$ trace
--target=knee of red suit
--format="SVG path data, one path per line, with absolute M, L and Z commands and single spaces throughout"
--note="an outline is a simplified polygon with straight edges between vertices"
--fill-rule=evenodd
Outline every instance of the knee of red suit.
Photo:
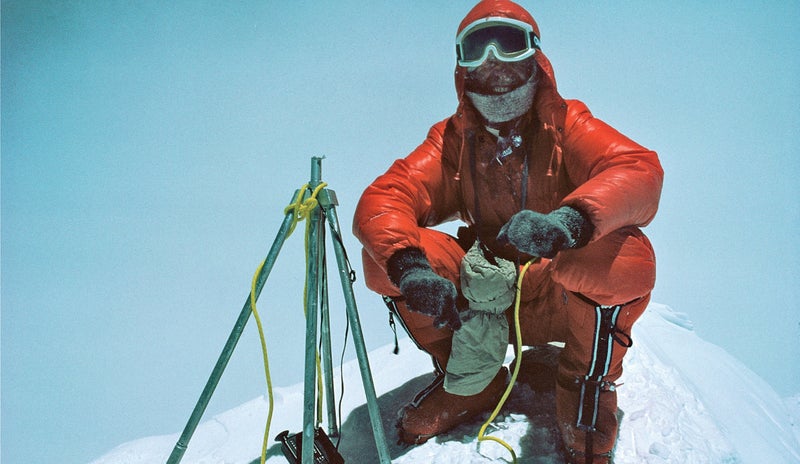
M 626 227 L 611 233 L 578 249 L 561 251 L 552 264 L 552 279 L 571 292 L 581 294 L 602 305 L 612 305 L 621 304 L 649 294 L 655 285 L 656 271 L 655 255 L 651 243 L 638 227 Z

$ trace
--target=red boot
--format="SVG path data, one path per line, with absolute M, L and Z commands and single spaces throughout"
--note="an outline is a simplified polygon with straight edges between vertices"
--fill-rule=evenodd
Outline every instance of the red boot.
M 581 392 L 569 386 L 562 385 L 563 381 L 556 386 L 556 398 L 557 420 L 569 464 L 608 464 L 613 456 L 613 450 L 617 439 L 618 427 L 617 395 L 611 386 L 605 387 L 599 391 L 596 407 L 596 423 L 593 429 L 576 424 L 576 419 L 581 401 Z
M 433 383 L 417 395 L 411 403 L 403 409 L 400 424 L 400 440 L 410 444 L 422 444 L 432 437 L 446 432 L 468 421 L 481 414 L 492 410 L 497 404 L 506 388 L 508 371 L 505 367 L 501 367 L 496 376 L 484 390 L 476 395 L 462 396 L 449 393 L 444 390 L 444 374 L 437 376 Z

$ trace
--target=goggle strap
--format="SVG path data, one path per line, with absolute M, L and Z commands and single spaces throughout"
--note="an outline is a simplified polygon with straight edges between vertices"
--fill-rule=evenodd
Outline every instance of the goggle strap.
M 538 50 L 541 50 L 540 45 L 540 40 L 538 36 L 532 31 L 530 31 L 529 34 L 530 42 L 532 47 Z

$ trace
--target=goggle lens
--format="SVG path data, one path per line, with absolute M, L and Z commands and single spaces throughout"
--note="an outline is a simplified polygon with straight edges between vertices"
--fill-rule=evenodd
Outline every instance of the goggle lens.
M 526 32 L 516 27 L 503 25 L 492 25 L 474 31 L 469 34 L 463 39 L 461 44 L 463 53 L 462 60 L 467 61 L 474 61 L 480 59 L 485 52 L 486 48 L 491 44 L 495 45 L 497 51 L 507 56 L 511 56 L 523 53 L 529 49 L 528 45 Z
M 488 56 L 489 51 L 493 50 L 496 57 L 501 60 L 510 62 L 522 60 L 534 54 L 539 47 L 537 38 L 530 25 L 523 22 L 506 18 L 489 18 L 469 25 L 457 37 L 457 56 L 459 65 L 471 67 L 480 65 Z

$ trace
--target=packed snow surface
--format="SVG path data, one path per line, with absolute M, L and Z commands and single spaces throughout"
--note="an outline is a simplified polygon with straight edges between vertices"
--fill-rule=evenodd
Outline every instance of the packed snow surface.
M 722 349 L 697 337 L 688 318 L 664 305 L 652 303 L 633 330 L 634 344 L 625 359 L 625 369 L 618 392 L 622 418 L 615 456 L 615 464 L 668 463 L 800 463 L 800 395 L 783 400 L 764 381 Z M 494 442 L 478 442 L 476 438 L 485 417 L 422 445 L 411 447 L 396 444 L 395 424 L 397 411 L 432 379 L 429 358 L 405 338 L 400 340 L 400 355 L 392 355 L 393 346 L 384 346 L 368 354 L 393 464 L 430 463 L 510 463 L 510 452 Z M 517 383 L 510 398 L 487 432 L 514 447 L 519 463 L 563 463 L 554 420 L 553 391 L 533 387 L 524 379 Z M 266 397 L 259 397 L 199 424 L 181 463 L 189 464 L 247 464 L 259 462 L 268 405 Z M 343 400 L 340 452 L 348 463 L 374 463 L 378 460 L 357 363 L 354 359 L 337 370 L 335 385 L 339 385 L 339 372 L 344 376 L 346 388 Z M 178 440 L 177 434 L 151 437 L 125 443 L 96 460 L 92 464 L 164 463 Z M 275 409 L 270 438 L 285 430 L 300 432 L 302 425 L 303 385 L 299 384 L 274 390 Z M 286 463 L 278 444 L 271 440 L 267 463 Z M 511 349 L 506 362 L 514 361 Z

